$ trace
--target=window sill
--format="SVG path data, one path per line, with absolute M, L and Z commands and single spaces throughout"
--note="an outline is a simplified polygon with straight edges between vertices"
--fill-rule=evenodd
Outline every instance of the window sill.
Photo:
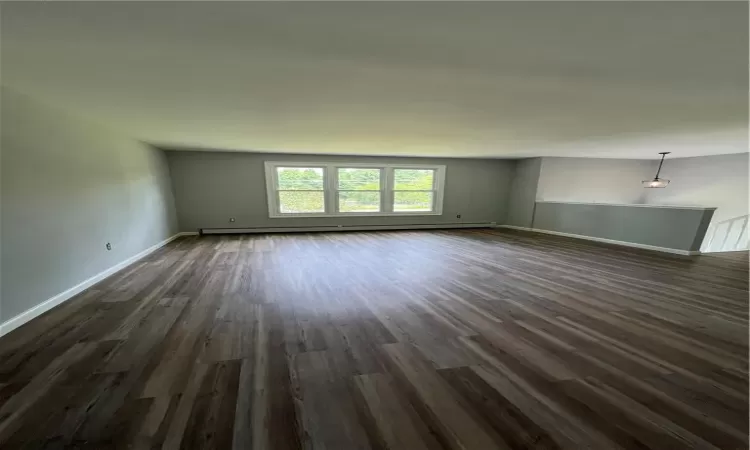
M 439 216 L 443 214 L 440 212 L 402 212 L 398 213 L 350 213 L 328 214 L 323 213 L 319 214 L 273 214 L 268 217 L 272 219 L 279 218 L 336 218 L 359 217 L 397 217 L 402 216 L 406 217 L 421 216 Z

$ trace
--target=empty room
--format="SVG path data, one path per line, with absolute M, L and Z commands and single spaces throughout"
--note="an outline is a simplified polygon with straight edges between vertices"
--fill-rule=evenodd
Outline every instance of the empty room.
M 748 16 L 748 2 L 544 2 L 209 2 L 0 2 L 0 449 L 390 449 L 394 450 L 591 449 L 748 449 Z

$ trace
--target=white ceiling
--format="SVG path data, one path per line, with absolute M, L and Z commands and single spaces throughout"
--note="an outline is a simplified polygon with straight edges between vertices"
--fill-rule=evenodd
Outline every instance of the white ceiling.
M 273 2 L 267 3 L 149 2 L 6 2 L 1 5 L 2 83 L 69 110 L 101 120 L 139 139 L 165 147 L 255 151 L 470 157 L 577 156 L 634 158 L 657 157 L 657 151 L 674 151 L 674 157 L 747 152 L 748 62 L 748 4 L 744 2 L 495 2 L 408 2 Z

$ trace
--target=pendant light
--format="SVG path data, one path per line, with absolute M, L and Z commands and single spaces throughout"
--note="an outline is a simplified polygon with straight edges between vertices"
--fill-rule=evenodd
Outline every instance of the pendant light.
M 659 176 L 664 160 L 665 156 L 672 152 L 659 152 L 662 156 L 657 172 L 655 176 L 652 180 L 646 180 L 642 181 L 643 188 L 665 188 L 671 181 L 667 179 L 660 179 Z

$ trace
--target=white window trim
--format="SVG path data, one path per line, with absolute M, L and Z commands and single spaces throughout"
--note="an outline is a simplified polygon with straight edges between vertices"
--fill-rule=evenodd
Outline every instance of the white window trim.
M 446 165 L 418 164 L 393 164 L 334 162 L 305 162 L 265 161 L 265 175 L 269 218 L 302 218 L 325 217 L 400 216 L 438 216 L 443 214 L 443 207 Z M 326 213 L 281 213 L 279 205 L 276 187 L 277 167 L 299 167 L 324 168 L 324 200 Z M 381 180 L 381 212 L 338 212 L 337 168 L 383 168 Z M 434 185 L 434 206 L 433 211 L 393 212 L 393 199 L 392 194 L 393 176 L 393 169 L 429 169 L 435 171 Z

